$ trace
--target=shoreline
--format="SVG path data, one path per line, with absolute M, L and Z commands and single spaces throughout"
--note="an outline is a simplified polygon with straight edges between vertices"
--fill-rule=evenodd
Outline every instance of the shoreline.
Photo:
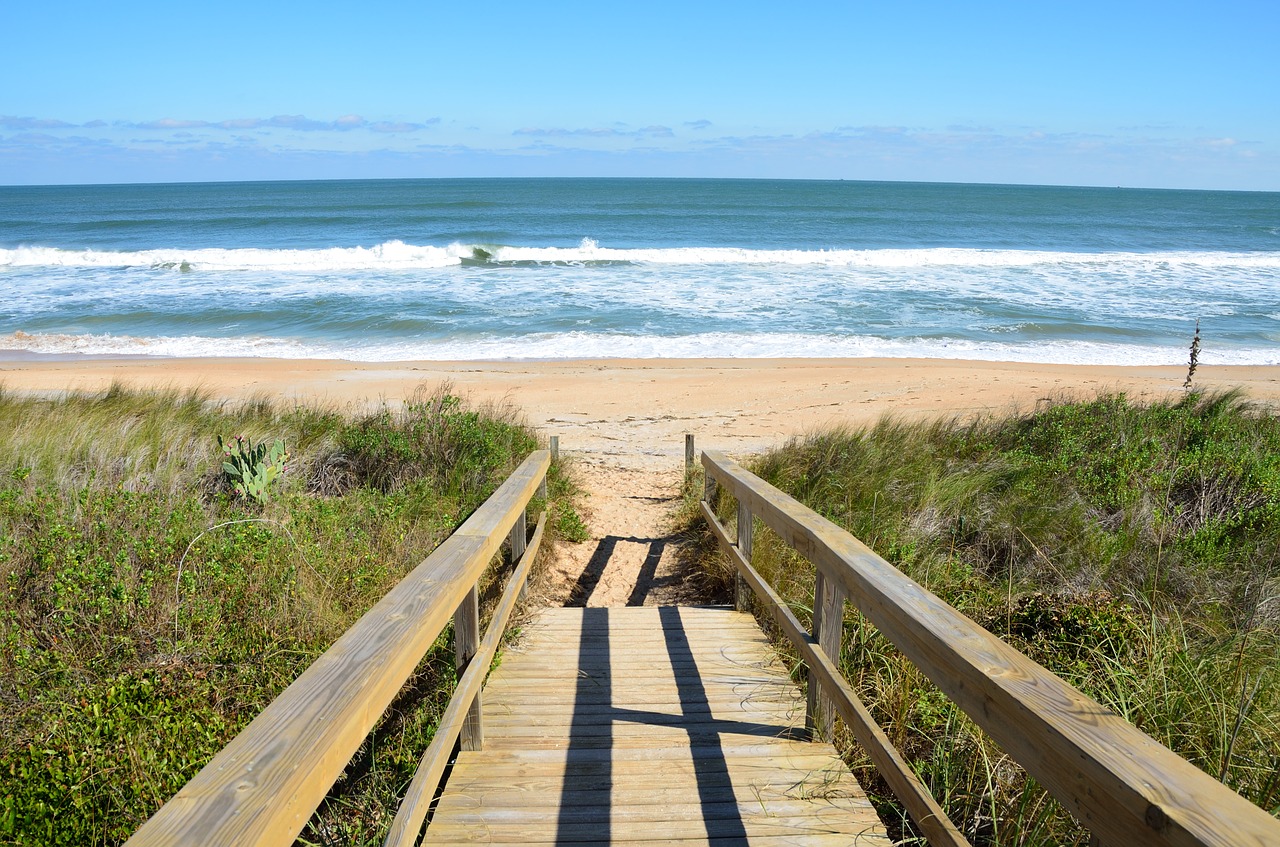
M 683 457 L 683 434 L 694 432 L 699 446 L 737 453 L 756 452 L 794 436 L 832 425 L 868 425 L 887 413 L 907 417 L 953 415 L 964 417 L 1027 411 L 1044 400 L 1122 391 L 1136 398 L 1154 400 L 1182 394 L 1186 365 L 1057 365 L 942 359 L 626 359 L 356 362 L 338 360 L 242 358 L 175 358 L 120 356 L 18 358 L 0 350 L 0 385 L 6 391 L 51 396 L 70 391 L 102 391 L 117 381 L 138 388 L 201 388 L 217 399 L 236 400 L 259 396 L 290 402 L 317 402 L 357 410 L 383 402 L 398 403 L 420 386 L 451 382 L 455 392 L 479 402 L 510 402 L 519 407 L 532 425 L 547 435 L 558 434 L 566 452 L 597 460 L 660 465 Z M 1248 400 L 1280 408 L 1280 365 L 1241 366 L 1201 365 L 1194 376 L 1197 390 L 1242 389 Z

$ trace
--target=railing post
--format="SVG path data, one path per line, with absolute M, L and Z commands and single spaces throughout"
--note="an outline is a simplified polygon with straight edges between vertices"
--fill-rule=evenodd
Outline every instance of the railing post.
M 551 462 L 555 463 L 559 461 L 559 436 L 554 435 L 549 437 L 549 446 Z
M 458 677 L 461 677 L 478 648 L 481 636 L 480 630 L 478 594 L 477 586 L 474 585 L 460 604 L 454 616 L 455 657 Z M 469 708 L 459 736 L 461 748 L 468 751 L 477 751 L 483 749 L 482 692 L 478 691 Z
M 753 542 L 753 522 L 752 515 L 746 504 L 739 500 L 738 505 L 737 546 L 742 556 L 747 562 L 751 562 Z M 748 611 L 750 607 L 751 588 L 741 574 L 737 574 L 735 578 L 735 608 L 739 611 Z
M 527 530 L 526 513 L 521 513 L 517 518 L 510 532 L 508 541 L 510 550 L 510 563 L 513 568 L 517 565 L 527 549 Z M 518 594 L 518 599 L 524 600 L 527 595 L 527 581 L 521 588 Z
M 525 551 L 527 543 L 527 530 L 526 513 L 521 513 L 517 518 L 510 531 L 508 538 L 510 553 L 510 560 L 512 564 L 518 563 Z
M 695 457 L 695 436 L 691 433 L 685 433 L 685 471 L 686 475 L 692 471 L 694 467 Z
M 844 605 L 848 594 L 844 587 L 826 578 L 821 569 L 816 569 L 812 632 L 820 647 L 833 663 L 838 667 L 842 644 Z M 823 691 L 814 670 L 810 668 L 808 678 L 808 689 L 806 727 L 812 735 L 829 742 L 833 740 L 834 718 L 833 704 L 827 692 Z

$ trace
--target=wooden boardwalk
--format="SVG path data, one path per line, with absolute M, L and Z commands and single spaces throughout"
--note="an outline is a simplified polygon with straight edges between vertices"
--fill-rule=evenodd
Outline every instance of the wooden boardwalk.
M 706 844 L 889 845 L 884 829 L 861 789 L 831 745 L 806 741 L 803 700 L 751 615 L 713 606 L 547 609 L 525 629 L 518 647 L 505 653 L 484 690 L 484 750 L 460 753 L 427 831 L 425 843 L 565 844 L 626 842 L 633 845 L 684 842 Z

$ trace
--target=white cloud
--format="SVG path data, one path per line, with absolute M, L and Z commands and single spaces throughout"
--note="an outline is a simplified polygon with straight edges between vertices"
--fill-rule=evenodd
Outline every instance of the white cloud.
M 42 119 L 27 117 L 0 115 L 0 127 L 16 130 L 50 129 L 69 128 L 75 127 L 77 125 L 54 119 Z

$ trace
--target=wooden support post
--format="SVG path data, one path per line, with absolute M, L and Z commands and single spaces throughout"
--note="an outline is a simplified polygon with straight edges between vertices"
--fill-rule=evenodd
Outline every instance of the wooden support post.
M 693 471 L 695 459 L 695 436 L 691 433 L 685 433 L 685 471 L 686 475 Z
M 517 565 L 527 549 L 527 532 L 526 513 L 521 513 L 517 518 L 510 532 L 509 539 L 510 561 L 513 568 Z M 527 582 L 521 588 L 518 594 L 518 600 L 524 600 L 527 594 Z
M 559 460 L 559 436 L 550 436 L 550 446 L 551 460 L 553 463 Z M 545 472 L 537 490 L 537 496 L 544 499 L 548 498 L 547 475 Z
M 526 513 L 521 513 L 517 518 L 510 531 L 509 536 L 510 560 L 512 564 L 517 563 L 525 552 L 527 541 L 527 532 Z
M 749 563 L 752 557 L 753 535 L 753 522 L 752 515 L 747 505 L 740 500 L 738 506 L 737 546 L 744 560 Z M 735 578 L 735 608 L 739 611 L 748 611 L 750 606 L 751 589 L 743 576 L 739 573 Z
M 454 616 L 455 659 L 459 679 L 477 651 L 481 637 L 479 617 L 478 588 L 473 585 L 470 591 L 459 605 Z M 478 691 L 469 708 L 459 736 L 461 748 L 468 751 L 477 751 L 483 749 L 482 692 Z
M 816 571 L 812 634 L 832 663 L 838 668 L 842 643 L 844 605 L 847 598 L 847 592 L 842 585 L 827 579 L 820 569 Z M 832 742 L 835 712 L 828 692 L 823 691 L 814 670 L 810 668 L 808 679 L 808 695 L 806 719 L 806 727 L 811 734 L 824 741 Z

